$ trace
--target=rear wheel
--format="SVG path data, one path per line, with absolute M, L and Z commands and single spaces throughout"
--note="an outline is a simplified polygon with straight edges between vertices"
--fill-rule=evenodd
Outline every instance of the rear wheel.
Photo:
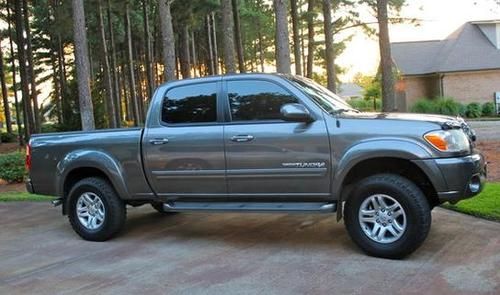
M 126 216 L 126 208 L 124 203 L 118 196 L 111 185 L 105 179 L 94 177 L 90 177 L 82 180 L 75 184 L 71 190 L 69 196 L 69 211 L 68 217 L 74 231 L 84 239 L 91 241 L 104 241 L 109 239 L 119 232 L 124 227 Z
M 401 176 L 389 174 L 381 174 L 372 176 L 359 181 L 346 203 L 345 210 L 345 225 L 353 241 L 363 250 L 370 255 L 387 258 L 401 258 L 413 252 L 420 246 L 427 236 L 431 225 L 431 215 L 428 202 L 421 190 L 412 182 Z

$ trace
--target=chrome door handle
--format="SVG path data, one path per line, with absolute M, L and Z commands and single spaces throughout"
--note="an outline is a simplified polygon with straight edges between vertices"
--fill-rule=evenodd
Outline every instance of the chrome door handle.
M 149 140 L 150 144 L 157 145 L 159 145 L 168 143 L 168 139 L 166 138 L 157 138 Z
M 254 136 L 250 135 L 236 135 L 231 137 L 231 141 L 238 142 L 246 142 L 250 141 L 254 139 Z

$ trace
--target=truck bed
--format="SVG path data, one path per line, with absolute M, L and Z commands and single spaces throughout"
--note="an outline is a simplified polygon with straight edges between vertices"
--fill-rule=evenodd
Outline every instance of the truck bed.
M 142 128 L 123 128 L 121 129 L 110 129 L 91 131 L 85 131 L 39 134 L 33 135 L 30 141 L 31 151 L 31 160 L 32 166 L 36 168 L 31 170 L 30 174 L 33 191 L 38 194 L 51 195 L 60 195 L 61 193 L 58 181 L 62 174 L 68 173 L 68 171 L 64 171 L 72 168 L 64 165 L 65 159 L 69 159 L 86 153 L 86 151 L 98 151 L 110 157 L 121 166 L 125 183 L 129 184 L 128 187 L 134 188 L 134 192 L 128 192 L 132 195 L 144 193 L 150 193 L 150 189 L 147 183 L 144 175 L 142 166 L 141 145 Z

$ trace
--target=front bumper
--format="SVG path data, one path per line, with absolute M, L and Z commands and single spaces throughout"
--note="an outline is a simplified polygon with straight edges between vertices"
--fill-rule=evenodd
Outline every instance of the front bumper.
M 438 196 L 440 203 L 448 202 L 455 203 L 463 199 L 472 197 L 480 193 L 483 189 L 487 174 L 487 165 L 482 154 L 476 151 L 473 154 L 461 157 L 445 158 L 422 160 L 418 161 L 419 166 L 424 170 L 433 184 Z

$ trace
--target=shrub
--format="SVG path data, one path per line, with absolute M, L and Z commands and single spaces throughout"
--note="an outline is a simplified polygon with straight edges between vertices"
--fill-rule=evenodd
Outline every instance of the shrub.
M 435 109 L 438 114 L 448 115 L 451 116 L 455 116 L 459 115 L 460 109 L 460 103 L 457 102 L 450 98 L 441 98 L 435 100 Z
M 482 115 L 485 116 L 495 116 L 496 114 L 495 106 L 493 102 L 487 102 L 482 105 Z
M 436 113 L 436 108 L 435 103 L 431 100 L 424 98 L 416 101 L 416 102 L 411 108 L 411 112 L 418 113 Z
M 439 114 L 453 116 L 461 115 L 461 116 L 465 115 L 466 111 L 466 107 L 453 99 L 449 97 L 439 97 L 435 99 L 431 99 L 423 98 L 418 100 L 411 108 L 411 112 L 420 113 L 435 114 Z
M 10 183 L 22 182 L 26 173 L 25 166 L 25 155 L 20 152 L 9 153 L 0 155 L 0 178 Z
M 476 103 L 471 103 L 466 106 L 466 111 L 465 113 L 466 117 L 471 118 L 478 118 L 480 117 L 482 113 L 480 104 Z
M 17 136 L 15 134 L 11 133 L 4 132 L 0 134 L 0 139 L 2 143 L 8 143 L 15 142 L 17 140 Z
M 352 107 L 361 111 L 380 111 L 381 109 L 381 101 L 380 99 L 376 99 L 375 103 L 376 109 L 374 109 L 373 100 L 359 99 L 352 99 L 347 101 Z

